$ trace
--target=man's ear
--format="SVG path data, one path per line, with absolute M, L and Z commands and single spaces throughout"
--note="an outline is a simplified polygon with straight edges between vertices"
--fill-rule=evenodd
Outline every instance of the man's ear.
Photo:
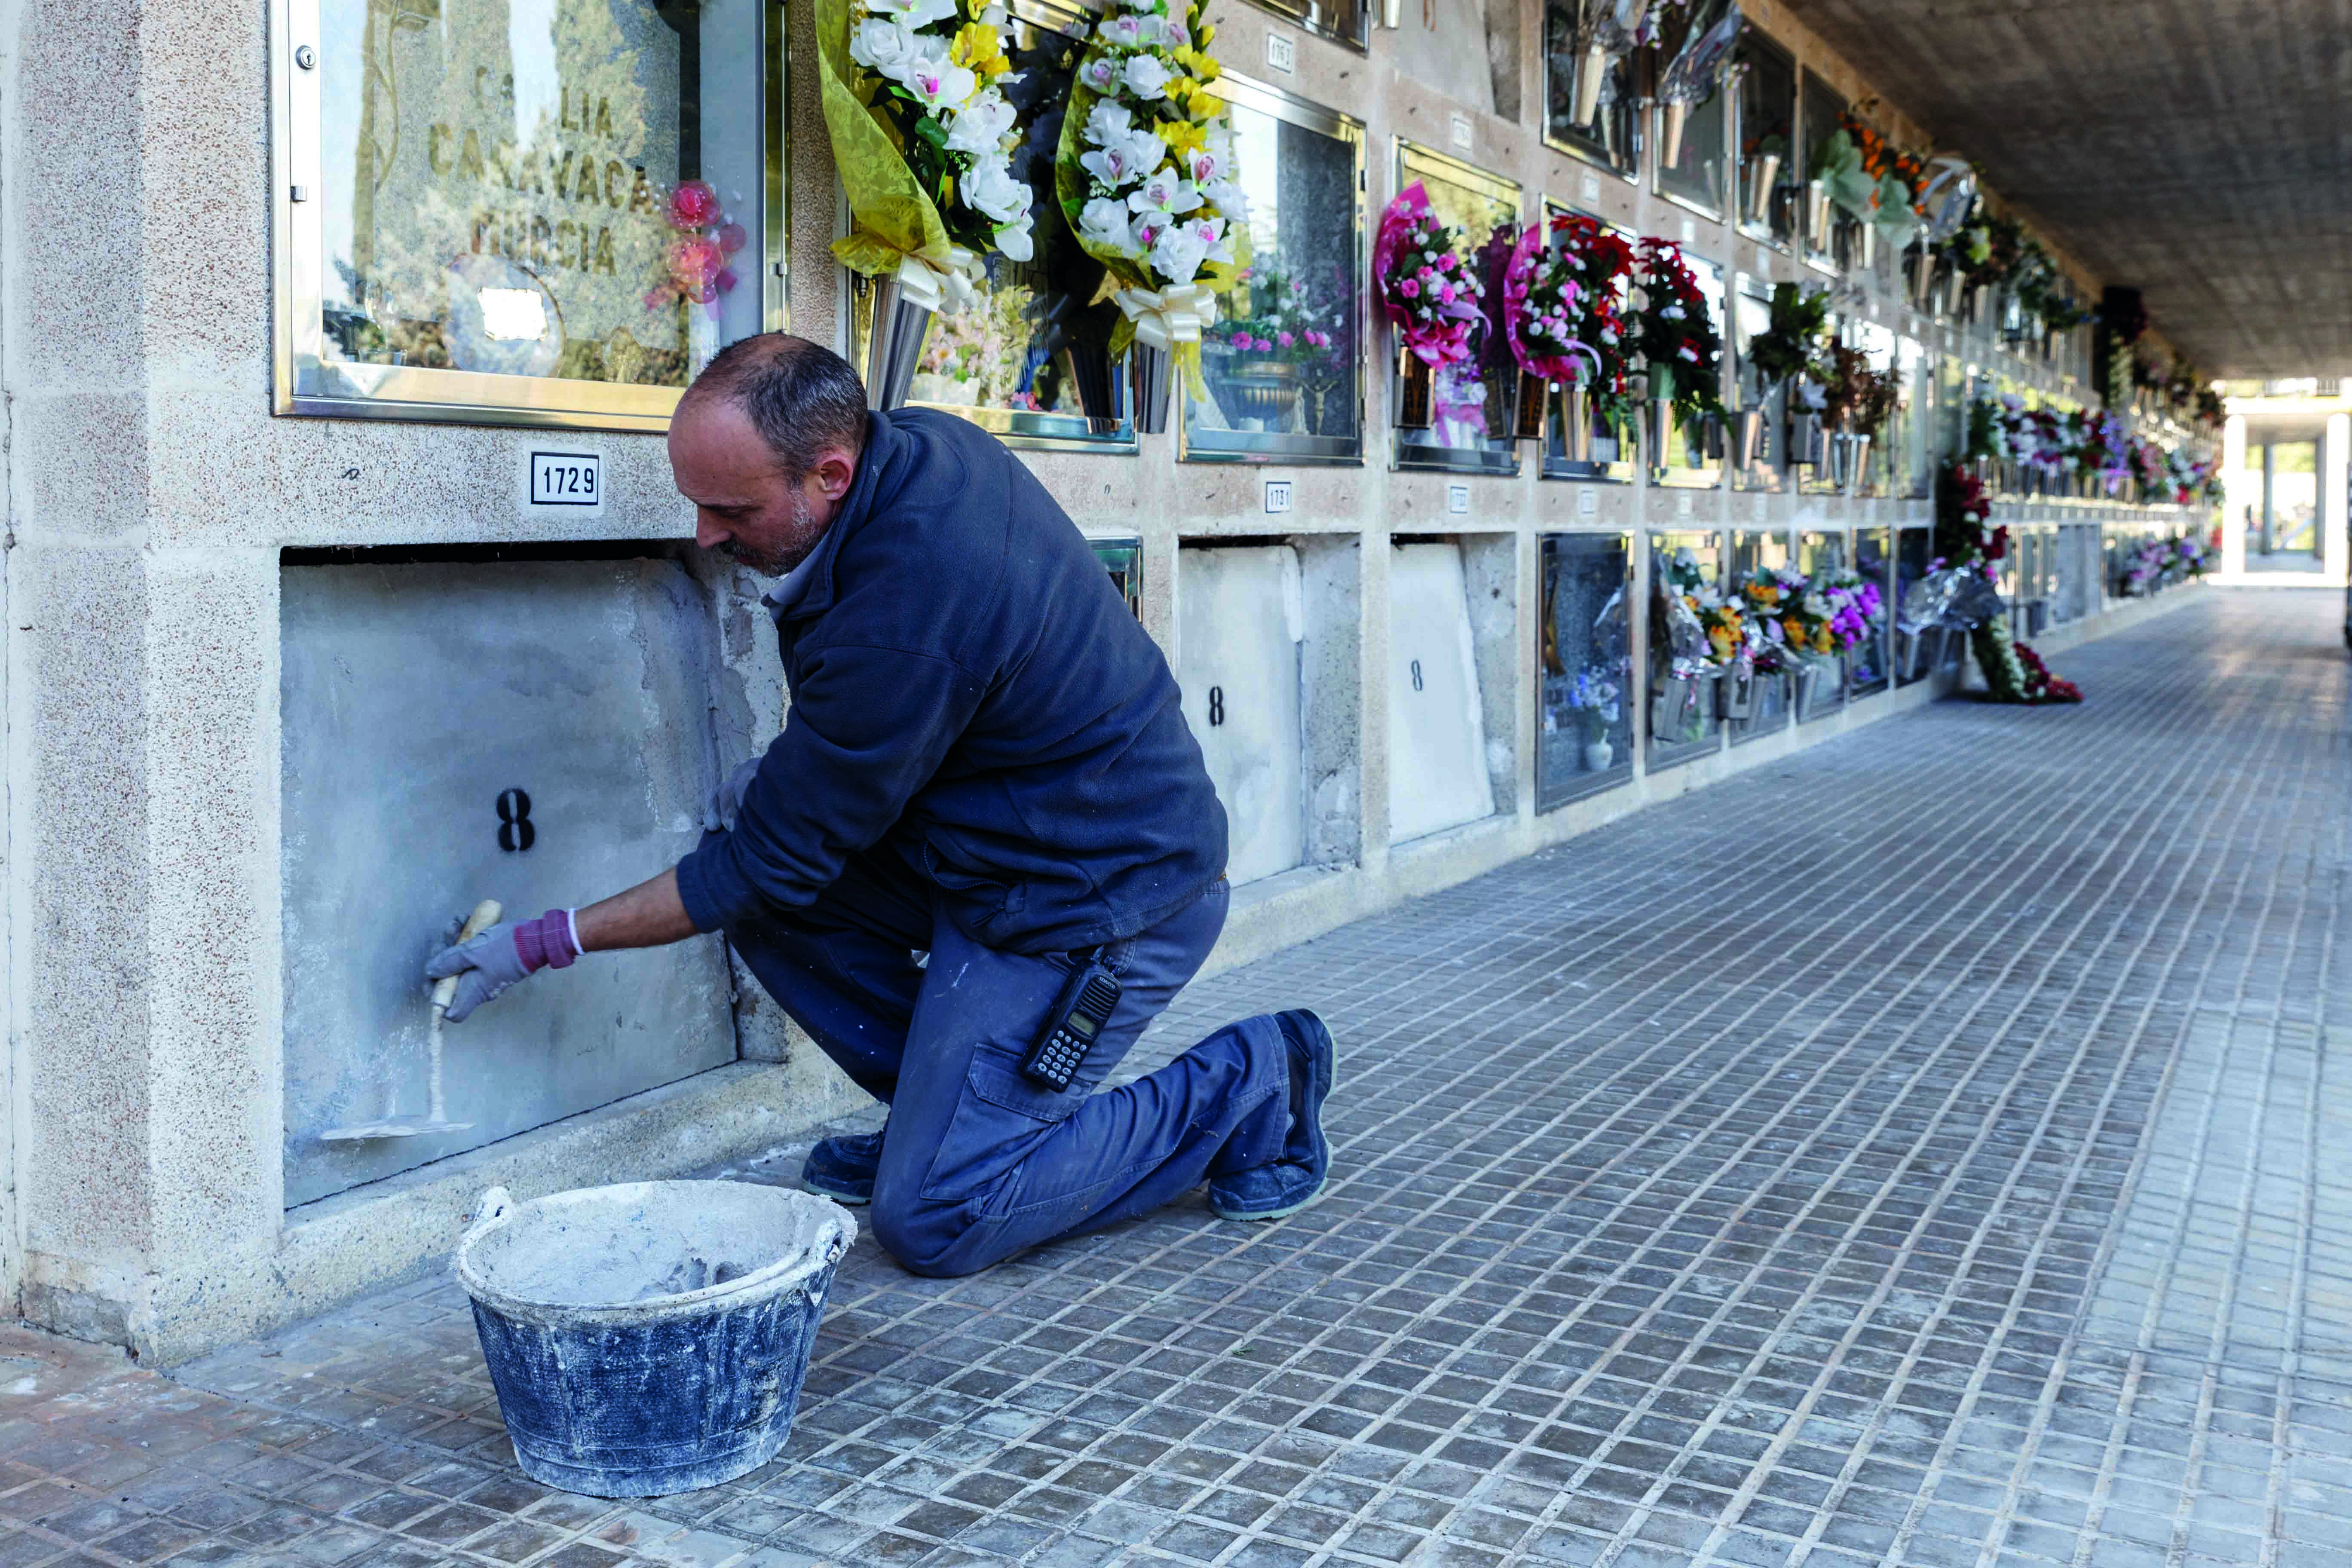
M 821 492 L 828 501 L 839 501 L 854 483 L 856 473 L 856 458 L 846 452 L 835 447 L 819 458 L 812 470 L 817 480 Z

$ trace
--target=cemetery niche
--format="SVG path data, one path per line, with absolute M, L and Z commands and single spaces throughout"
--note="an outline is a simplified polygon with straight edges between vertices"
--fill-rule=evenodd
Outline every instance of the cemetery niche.
M 1730 717 L 1727 722 L 1734 746 L 1788 729 L 1794 676 L 1786 670 L 1757 673 L 1750 685 L 1746 713 Z M 1729 591 L 1748 603 L 1748 587 L 1762 574 L 1781 571 L 1789 565 L 1790 552 L 1787 535 L 1781 531 L 1740 530 L 1732 534 Z M 1749 614 L 1756 613 L 1749 601 Z
M 1542 812 L 1632 780 L 1634 700 L 1628 608 L 1633 589 L 1630 535 L 1612 534 L 1545 534 L 1541 540 L 1541 598 L 1538 682 L 1537 811 Z
M 1230 112 L 1237 179 L 1249 202 L 1248 246 L 1240 278 L 1220 296 L 1218 320 L 1202 333 L 1201 388 L 1184 386 L 1181 456 L 1187 460 L 1360 461 L 1362 449 L 1361 291 L 1365 268 L 1361 196 L 1363 132 L 1359 122 L 1229 73 L 1216 86 Z
M 1547 0 L 1544 16 L 1545 138 L 1549 143 L 1629 180 L 1636 177 L 1639 162 L 1637 131 L 1640 116 L 1640 97 L 1635 50 L 1594 54 L 1579 31 L 1580 0 Z
M 1518 380 L 1517 365 L 1498 327 L 1502 268 L 1517 237 L 1523 205 L 1518 184 L 1400 138 L 1397 153 L 1397 188 L 1421 184 L 1438 222 L 1460 234 L 1462 260 L 1486 282 L 1486 320 L 1472 331 L 1472 352 L 1466 359 L 1434 367 L 1432 384 L 1432 419 L 1427 427 L 1400 427 L 1395 447 L 1395 468 L 1504 476 L 1517 475 L 1520 462 L 1512 435 Z M 1391 409 L 1400 407 L 1402 351 L 1391 353 Z
M 1714 532 L 1679 531 L 1650 534 L 1650 598 L 1645 767 L 1653 773 L 1720 750 L 1717 679 L 1724 668 L 1702 619 L 1711 601 L 1718 600 L 1723 591 L 1720 540 Z
M 1228 875 L 1236 886 L 1294 868 L 1307 858 L 1300 659 L 1305 631 L 1299 553 L 1287 544 L 1185 547 L 1180 553 L 1181 602 L 1177 673 L 1186 721 L 1198 742 L 1228 818 Z
M 1849 688 L 1851 695 L 1861 697 L 1887 689 L 1892 656 L 1891 644 L 1893 616 L 1883 612 L 1875 627 L 1862 638 L 1849 656 Z M 1891 604 L 1893 587 L 1889 545 L 1889 529 L 1869 526 L 1853 531 L 1854 572 L 1878 587 L 1884 604 Z
M 1486 755 L 1486 737 L 1462 549 L 1454 542 L 1404 542 L 1392 545 L 1390 557 L 1389 797 L 1391 843 L 1421 837 L 1495 815 L 1496 804 Z
M 1122 312 L 1107 298 L 1097 298 L 1105 268 L 1078 245 L 1055 195 L 1055 160 L 1076 69 L 1084 47 L 1085 18 L 1076 10 L 1038 0 L 1017 0 L 1005 32 L 1005 51 L 1019 77 L 999 89 L 1019 114 L 1024 135 L 1009 158 L 1011 176 L 1033 192 L 1033 257 L 1024 262 L 991 253 L 978 300 L 960 312 L 937 314 L 929 324 L 908 391 L 907 403 L 952 413 L 987 428 L 1013 447 L 1133 450 L 1135 437 L 1124 372 L 1127 355 L 1112 356 L 1108 346 Z M 852 363 L 866 365 L 876 295 L 864 278 L 852 278 Z
M 274 229 L 278 276 L 278 412 L 660 429 L 682 388 L 722 344 L 782 323 L 782 282 L 763 262 L 782 226 L 781 9 L 755 0 L 668 7 L 631 0 L 442 0 L 423 9 L 321 0 L 311 66 L 281 61 L 280 207 Z
M 452 918 L 491 898 L 517 919 L 655 877 L 697 846 L 716 771 L 711 608 L 701 588 L 675 559 L 288 565 L 281 570 L 282 843 L 286 1202 L 297 1205 L 497 1141 L 736 1059 L 728 962 L 717 938 L 596 957 L 562 985 L 525 989 L 442 1033 L 447 1120 L 462 1131 L 339 1142 L 325 1132 L 426 1111 L 431 1089 L 426 961 L 445 942 Z
M 1851 679 L 1853 654 L 1842 652 L 1801 661 L 1795 677 L 1794 710 L 1800 723 L 1825 718 L 1843 708 Z M 1848 557 L 1846 535 L 1843 532 L 1808 531 L 1800 536 L 1798 570 L 1811 582 L 1817 583 L 1845 568 Z
M 1547 413 L 1540 477 L 1549 479 L 1580 479 L 1630 484 L 1639 479 L 1638 420 L 1633 416 L 1631 393 L 1616 402 L 1596 395 L 1587 396 L 1586 405 L 1591 428 L 1580 456 L 1570 454 L 1568 426 L 1573 399 L 1564 395 L 1551 397 Z M 1547 200 L 1542 210 L 1549 244 L 1557 253 L 1566 242 L 1549 227 L 1553 219 L 1577 211 Z M 1621 280 L 1615 294 L 1621 311 L 1630 312 L 1632 289 Z M 1629 229 L 1603 225 L 1630 247 L 1639 238 Z

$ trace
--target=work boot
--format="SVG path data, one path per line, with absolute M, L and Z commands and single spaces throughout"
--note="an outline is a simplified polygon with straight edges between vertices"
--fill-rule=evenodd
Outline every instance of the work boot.
M 803 1180 L 805 1188 L 845 1205 L 866 1205 L 872 1200 L 884 1135 L 879 1132 L 843 1135 L 818 1140 L 803 1164 Z
M 1329 1152 L 1320 1121 L 1322 1108 L 1336 1081 L 1335 1048 L 1328 1027 L 1315 1012 L 1299 1009 L 1276 1015 L 1288 1052 L 1290 1127 L 1281 1155 L 1274 1162 L 1212 1180 L 1208 1187 L 1209 1208 L 1219 1217 L 1234 1220 L 1273 1220 L 1299 1212 L 1319 1198 L 1328 1175 Z

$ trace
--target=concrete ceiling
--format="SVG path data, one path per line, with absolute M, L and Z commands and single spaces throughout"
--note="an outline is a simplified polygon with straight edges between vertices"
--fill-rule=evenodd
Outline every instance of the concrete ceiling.
M 1786 0 L 1786 6 L 1906 114 L 1932 128 L 1940 146 L 1977 161 L 1990 188 L 2107 283 L 2140 287 L 2154 326 L 2211 376 L 2283 376 L 2352 374 L 2352 0 Z

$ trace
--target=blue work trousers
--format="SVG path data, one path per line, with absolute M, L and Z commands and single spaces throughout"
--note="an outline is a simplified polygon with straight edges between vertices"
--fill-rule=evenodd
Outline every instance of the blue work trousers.
M 1116 1011 L 1064 1092 L 1024 1076 L 1020 1065 L 1085 952 L 1027 955 L 990 949 L 963 934 L 920 884 L 858 856 L 826 895 L 805 912 L 730 927 L 727 936 L 763 986 L 851 1079 L 891 1107 L 869 1218 L 874 1236 L 910 1272 L 938 1278 L 974 1273 L 1026 1247 L 1147 1213 L 1210 1178 L 1277 1159 L 1289 1129 L 1287 1051 L 1276 1019 L 1266 1015 L 1227 1026 L 1158 1070 L 1100 1093 L 1097 1088 L 1203 962 L 1226 919 L 1230 889 L 1222 878 L 1198 900 L 1150 930 L 1100 950 L 1125 987 Z

